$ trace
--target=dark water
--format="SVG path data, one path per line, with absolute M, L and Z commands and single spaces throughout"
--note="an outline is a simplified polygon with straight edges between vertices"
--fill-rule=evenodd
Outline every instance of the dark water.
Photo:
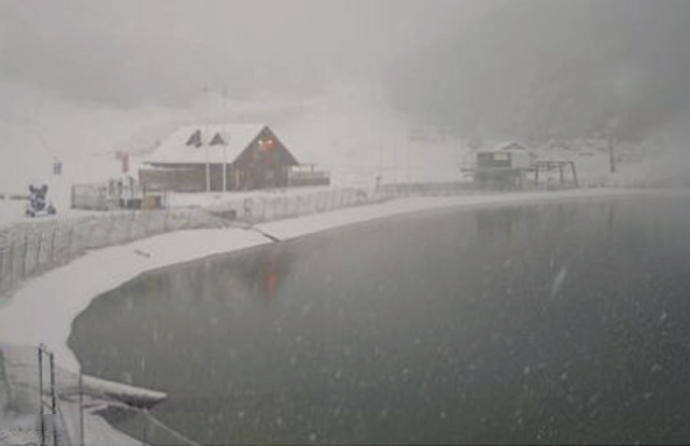
M 377 222 L 231 256 L 213 258 L 150 274 L 98 298 L 75 322 L 70 344 L 87 373 L 166 391 L 171 395 L 153 414 L 190 437 L 205 443 L 265 443 L 620 442 L 690 442 L 690 199 L 658 197 L 436 213 Z

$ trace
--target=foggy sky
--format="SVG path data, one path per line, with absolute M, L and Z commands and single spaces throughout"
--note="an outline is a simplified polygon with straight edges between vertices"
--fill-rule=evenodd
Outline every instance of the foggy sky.
M 172 105 L 184 104 L 200 94 L 205 86 L 237 98 L 248 97 L 260 89 L 299 95 L 310 93 L 327 81 L 350 76 L 374 76 L 387 64 L 438 41 L 492 9 L 504 0 L 224 0 L 129 0 L 107 1 L 77 0 L 15 0 L 0 3 L 0 80 L 21 80 L 77 100 L 99 101 L 126 106 L 151 102 Z
M 434 45 L 430 50 L 418 54 L 389 75 L 391 82 L 390 97 L 397 106 L 438 125 L 444 125 L 459 134 L 502 135 L 514 138 L 541 140 L 609 135 L 630 140 L 639 140 L 684 116 L 690 117 L 690 58 L 687 46 L 690 41 L 690 2 L 686 0 L 524 0 L 507 6 Z

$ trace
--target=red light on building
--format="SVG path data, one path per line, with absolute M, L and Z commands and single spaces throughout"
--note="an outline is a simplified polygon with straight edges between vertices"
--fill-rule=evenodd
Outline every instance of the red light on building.
M 261 150 L 264 151 L 272 151 L 274 148 L 274 144 L 275 146 L 274 140 L 270 138 L 266 138 L 259 141 L 259 145 Z

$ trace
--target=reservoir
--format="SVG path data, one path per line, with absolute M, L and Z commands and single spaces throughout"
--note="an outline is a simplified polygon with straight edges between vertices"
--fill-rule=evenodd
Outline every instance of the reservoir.
M 653 196 L 459 210 L 449 209 L 381 220 L 154 271 L 96 298 L 75 321 L 69 343 L 85 373 L 167 392 L 170 398 L 152 411 L 154 416 L 200 443 L 481 443 L 627 442 L 690 443 L 690 261 L 690 198 Z

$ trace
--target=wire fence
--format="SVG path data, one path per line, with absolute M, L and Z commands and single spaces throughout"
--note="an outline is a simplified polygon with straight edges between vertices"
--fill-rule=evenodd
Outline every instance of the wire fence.
M 179 230 L 219 227 L 228 226 L 228 221 L 198 209 L 179 210 L 135 211 L 115 211 L 72 219 L 37 221 L 22 223 L 7 227 L 0 231 L 0 296 L 10 293 L 25 280 L 70 262 L 88 250 L 126 243 L 159 234 Z
M 101 414 L 108 423 L 119 431 L 147 445 L 169 445 L 174 444 L 196 446 L 200 444 L 157 419 L 146 409 L 138 408 L 131 406 L 118 405 L 116 404 L 105 410 Z
M 82 385 L 82 375 L 54 365 L 52 354 L 43 346 L 37 348 L 33 346 L 0 344 L 0 402 L 4 403 L 0 408 L 0 444 L 70 445 L 99 444 L 131 444 L 166 445 L 170 444 L 193 445 L 198 444 L 156 418 L 146 409 L 130 405 L 92 385 Z
M 299 191 L 292 190 L 287 193 L 253 195 L 228 199 L 217 205 L 205 208 L 178 208 L 159 210 L 128 210 L 106 211 L 78 218 L 62 219 L 33 220 L 13 225 L 0 229 L 0 297 L 9 295 L 26 280 L 68 263 L 89 250 L 127 243 L 152 236 L 173 231 L 231 226 L 237 222 L 252 224 L 327 212 L 345 208 L 383 202 L 391 199 L 413 196 L 439 196 L 466 193 L 472 189 L 468 183 L 431 183 L 383 185 L 374 190 L 352 188 Z
M 331 189 L 312 191 L 295 194 L 266 194 L 234 199 L 228 199 L 210 209 L 210 213 L 227 218 L 235 218 L 246 223 L 251 224 L 328 212 L 340 209 L 379 203 L 393 199 L 417 196 L 447 196 L 471 193 L 476 190 L 470 182 L 437 182 L 430 183 L 383 184 L 372 190 L 353 188 Z
M 368 193 L 364 190 L 354 189 L 333 189 L 294 195 L 270 196 L 261 196 L 246 198 L 239 202 L 229 203 L 232 209 L 236 211 L 239 220 L 249 223 L 255 223 L 278 220 L 332 211 L 339 209 L 361 205 L 370 204 L 384 200 L 382 195 Z

